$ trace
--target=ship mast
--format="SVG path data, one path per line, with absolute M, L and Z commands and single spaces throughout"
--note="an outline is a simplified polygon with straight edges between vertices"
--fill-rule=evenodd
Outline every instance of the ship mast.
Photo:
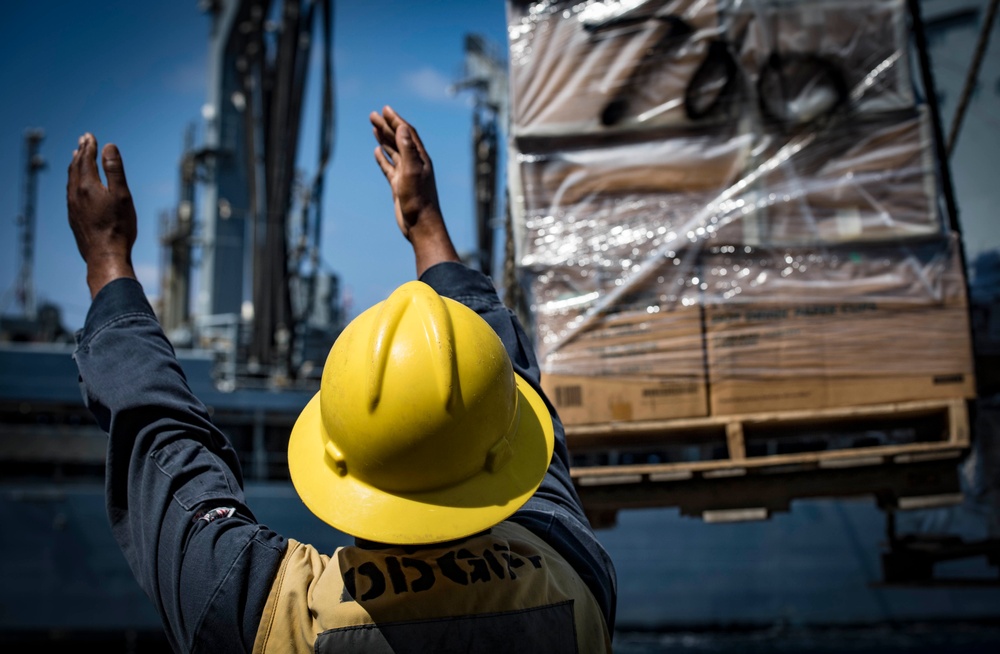
M 39 152 L 41 143 L 44 139 L 44 131 L 40 129 L 30 129 L 25 132 L 24 179 L 22 209 L 17 221 L 20 231 L 19 270 L 15 288 L 17 301 L 20 306 L 23 317 L 29 320 L 35 320 L 37 316 L 37 308 L 33 277 L 35 227 L 36 223 L 37 185 L 38 173 L 46 167 L 46 162 Z
M 209 97 L 204 109 L 204 145 L 196 149 L 189 134 L 182 163 L 181 196 L 176 216 L 166 218 L 161 237 L 169 257 L 164 287 L 164 323 L 170 333 L 221 353 L 216 382 L 230 391 L 238 386 L 290 386 L 321 366 L 339 319 L 332 302 L 337 292 L 336 277 L 322 270 L 318 251 L 321 232 L 324 177 L 333 146 L 332 0 L 210 0 L 201 5 L 213 18 L 209 52 Z M 315 41 L 319 41 L 320 81 L 319 151 L 315 171 L 307 178 L 296 168 L 310 65 Z M 189 309 L 193 267 L 199 267 L 194 312 Z M 191 250 L 198 249 L 197 264 Z

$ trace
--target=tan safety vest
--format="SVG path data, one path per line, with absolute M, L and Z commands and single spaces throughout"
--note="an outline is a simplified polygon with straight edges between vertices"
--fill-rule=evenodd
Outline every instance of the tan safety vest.
M 291 540 L 266 603 L 253 650 L 255 654 L 299 652 L 462 652 L 515 652 L 519 654 L 611 652 L 611 641 L 603 616 L 592 594 L 570 565 L 550 546 L 522 526 L 505 522 L 485 533 L 460 541 L 437 546 L 367 549 L 356 546 L 338 548 L 332 557 L 319 553 L 314 547 Z

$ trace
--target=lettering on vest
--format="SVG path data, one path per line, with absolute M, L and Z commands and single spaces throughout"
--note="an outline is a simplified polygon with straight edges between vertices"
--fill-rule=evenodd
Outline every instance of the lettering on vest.
M 487 583 L 495 579 L 517 581 L 519 573 L 543 568 L 541 555 L 516 554 L 503 544 L 494 544 L 492 550 L 484 549 L 479 555 L 466 548 L 447 551 L 431 560 L 408 557 L 386 556 L 365 561 L 343 571 L 344 593 L 340 601 L 371 601 L 388 592 L 399 594 L 410 592 L 418 593 L 430 590 L 441 578 L 447 582 L 465 586 L 478 583 Z

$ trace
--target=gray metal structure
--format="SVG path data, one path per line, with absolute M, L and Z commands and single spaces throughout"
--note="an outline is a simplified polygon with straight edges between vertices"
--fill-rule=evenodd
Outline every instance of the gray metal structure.
M 40 146 L 44 138 L 44 132 L 40 129 L 28 129 L 25 134 L 24 169 L 24 186 L 22 200 L 22 211 L 18 218 L 18 224 L 21 230 L 20 239 L 20 262 L 16 286 L 16 295 L 23 317 L 28 320 L 34 320 L 38 317 L 33 277 L 38 173 L 46 167 L 46 162 L 40 153 Z
M 494 275 L 494 234 L 503 227 L 497 220 L 499 203 L 498 180 L 502 179 L 500 155 L 505 138 L 508 115 L 507 67 L 497 52 L 497 48 L 480 35 L 467 34 L 464 41 L 465 55 L 463 79 L 453 87 L 453 91 L 470 90 L 473 94 L 473 118 L 472 151 L 476 229 L 476 249 L 474 257 L 477 268 L 489 275 Z
M 212 325 L 249 323 L 249 329 L 236 330 L 240 343 L 233 344 L 240 376 L 283 384 L 296 377 L 303 349 L 299 344 L 320 277 L 317 250 L 320 236 L 323 177 L 332 149 L 332 8 L 329 0 L 217 0 L 203 4 L 212 17 L 209 65 L 209 97 L 204 109 L 205 126 L 204 145 L 195 151 L 188 148 L 182 163 L 182 196 L 175 225 L 166 232 L 174 267 L 168 279 L 170 326 L 181 326 L 189 314 L 183 307 L 187 300 L 189 274 L 179 268 L 190 265 L 189 245 L 195 242 L 192 211 L 195 204 L 193 183 L 202 181 L 198 227 L 201 258 L 194 315 Z M 323 78 L 319 160 L 302 203 L 301 220 L 291 222 L 303 97 L 307 83 L 310 55 L 318 25 L 323 37 Z M 293 297 L 301 298 L 299 307 L 293 306 Z
M 984 556 L 942 562 L 950 579 L 911 588 L 883 584 L 880 543 L 885 537 L 885 515 L 870 497 L 850 500 L 796 499 L 794 509 L 763 522 L 718 525 L 684 517 L 677 508 L 646 508 L 622 511 L 617 526 L 600 534 L 619 570 L 619 625 L 626 630 L 729 629 L 749 637 L 730 651 L 754 650 L 754 633 L 782 635 L 817 625 L 875 625 L 893 637 L 899 625 L 927 621 L 994 621 L 1000 616 L 1000 589 L 980 582 L 997 573 Z M 71 643 L 89 643 L 104 651 L 169 651 L 152 604 L 140 591 L 111 536 L 104 507 L 103 471 L 106 439 L 81 403 L 71 345 L 64 343 L 0 344 L 0 516 L 9 537 L 0 539 L 0 650 L 54 651 Z M 281 20 L 270 2 L 205 1 L 212 18 L 210 116 L 203 146 L 196 148 L 192 137 L 181 164 L 181 200 L 166 240 L 176 276 L 175 326 L 190 325 L 196 316 L 241 316 L 245 302 L 259 309 L 253 288 L 258 227 L 266 229 L 265 180 L 264 74 L 255 94 L 244 93 L 243 56 L 266 37 L 274 45 Z M 298 499 L 287 479 L 285 452 L 290 425 L 313 393 L 305 383 L 278 391 L 271 385 L 219 387 L 218 351 L 179 348 L 178 357 L 192 388 L 233 442 L 243 462 L 248 499 L 258 518 L 276 531 L 329 552 L 350 539 L 319 522 Z M 961 536 L 966 544 L 996 534 L 996 502 L 999 495 L 994 453 L 983 454 L 975 475 L 965 463 L 960 480 L 967 500 L 959 506 L 899 513 L 900 534 L 932 530 Z M 300 236 L 272 257 L 286 257 L 292 307 L 307 305 L 321 295 L 336 297 L 336 278 L 315 274 L 323 165 L 305 187 L 311 200 L 285 225 Z M 237 379 L 250 351 L 237 319 L 233 327 L 226 380 Z M 981 433 L 1000 434 L 1000 402 L 983 400 L 978 412 Z M 495 228 L 486 194 L 477 197 L 480 231 Z M 682 649 L 720 649 L 686 635 L 672 642 Z M 741 493 L 737 478 L 704 489 L 709 493 Z M 506 114 L 488 107 L 479 126 L 495 121 L 502 130 Z M 193 310 L 187 305 L 188 287 L 197 276 L 200 283 Z M 616 651 L 663 651 L 667 646 L 628 649 L 619 633 Z M 330 155 L 331 124 L 327 121 L 321 162 Z M 317 13 L 321 3 L 297 2 L 300 26 L 310 4 Z M 468 43 L 469 79 L 480 61 Z M 255 128 L 246 130 L 250 105 L 257 107 Z M 201 259 L 199 270 L 189 269 L 195 249 Z M 260 39 L 238 32 L 261 28 Z M 987 526 L 982 516 L 989 509 L 994 521 Z M 248 133 L 256 139 L 253 151 L 246 143 Z M 315 326 L 338 319 L 333 313 Z M 772 649 L 791 650 L 783 641 Z M 477 181 L 489 189 L 489 177 Z

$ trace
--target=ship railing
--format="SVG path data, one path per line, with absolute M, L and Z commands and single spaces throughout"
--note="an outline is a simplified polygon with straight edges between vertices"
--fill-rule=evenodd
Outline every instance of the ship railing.
M 194 340 L 201 348 L 211 351 L 215 356 L 213 375 L 217 387 L 223 391 L 234 391 L 237 385 L 239 353 L 242 346 L 246 328 L 239 314 L 231 313 L 202 316 L 196 318 Z

